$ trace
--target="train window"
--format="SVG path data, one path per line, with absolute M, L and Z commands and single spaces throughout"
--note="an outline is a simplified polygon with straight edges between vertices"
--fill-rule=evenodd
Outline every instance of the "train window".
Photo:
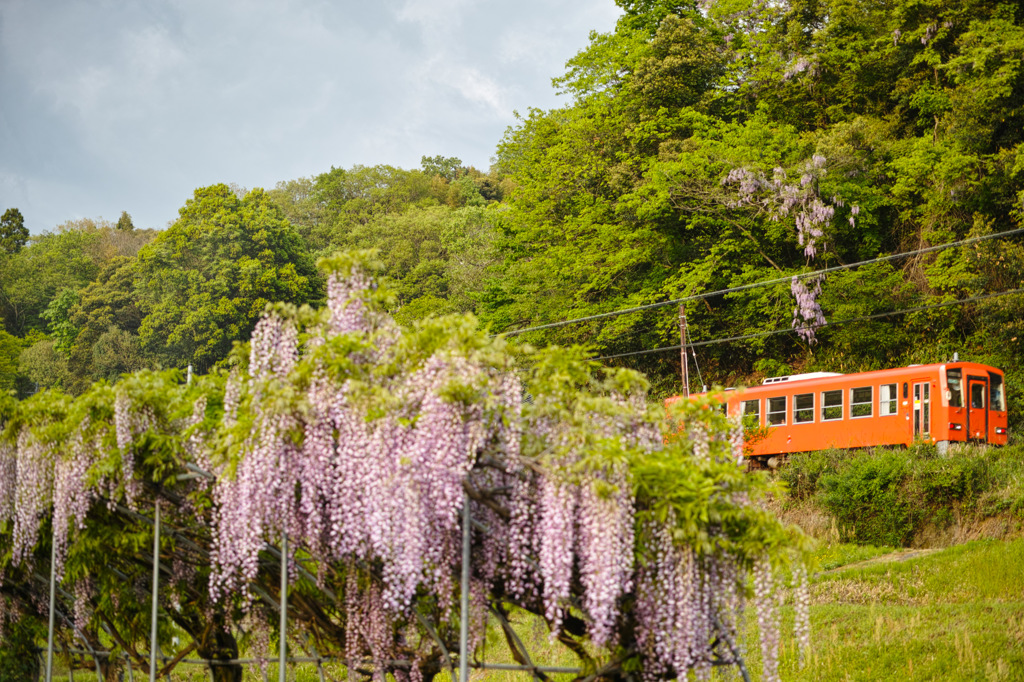
M 947 369 L 947 386 L 949 393 L 949 405 L 952 407 L 963 407 L 962 392 L 962 369 Z
M 884 384 L 879 387 L 879 412 L 880 416 L 894 415 L 897 414 L 897 405 L 898 401 L 897 392 L 897 384 Z
M 787 398 L 783 395 L 782 397 L 767 398 L 767 423 L 770 425 L 786 425 Z
M 851 418 L 866 417 L 872 416 L 873 410 L 873 387 L 868 387 L 851 388 Z
M 822 398 L 822 421 L 839 420 L 843 418 L 843 390 L 823 391 Z
M 755 428 L 760 426 L 760 400 L 750 400 L 742 402 L 742 410 L 741 415 L 744 426 L 748 428 Z
M 1003 383 L 1003 377 L 995 373 L 989 372 L 990 382 L 990 409 L 997 411 L 1006 411 Z
M 814 421 L 814 393 L 802 394 L 794 396 L 794 423 L 805 423 Z
M 979 382 L 970 384 L 971 390 L 971 408 L 985 408 L 985 398 L 984 391 L 985 387 L 984 383 Z

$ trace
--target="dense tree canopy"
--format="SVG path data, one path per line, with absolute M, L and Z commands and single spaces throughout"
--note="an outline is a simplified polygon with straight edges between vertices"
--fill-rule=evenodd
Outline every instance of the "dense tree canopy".
M 499 145 L 498 168 L 510 182 L 502 274 L 491 281 L 477 311 L 501 331 L 562 320 L 763 280 L 1020 226 L 1023 192 L 1018 159 L 1023 134 L 1019 119 L 1024 87 L 1018 36 L 1024 19 L 1017 4 L 990 2 L 881 5 L 855 2 L 740 3 L 622 2 L 625 15 L 611 34 L 595 34 L 555 84 L 574 99 L 560 110 L 528 112 Z M 955 349 L 1009 367 L 1018 367 L 1022 338 L 972 307 L 957 308 L 821 331 L 812 347 L 797 336 L 776 336 L 702 349 L 702 360 L 714 382 L 731 383 L 758 373 L 787 373 L 798 367 L 841 371 L 949 357 Z M 848 319 L 1021 286 L 1020 276 L 992 277 L 1003 269 L 984 254 L 1016 263 L 1018 247 L 1005 242 L 973 254 L 952 252 L 834 276 L 822 282 L 817 302 L 829 320 Z M 788 285 L 708 300 L 691 308 L 689 319 L 697 341 L 789 327 L 794 305 Z M 602 354 L 655 348 L 678 338 L 674 311 L 627 316 L 535 335 L 532 340 L 588 341 Z M 677 353 L 638 360 L 655 377 L 677 377 Z M 797 326 L 818 315 L 812 308 L 798 311 Z
M 203 371 L 225 356 L 235 340 L 246 340 L 267 302 L 281 301 L 299 304 L 318 300 L 323 289 L 307 246 L 265 192 L 257 189 L 240 198 L 224 184 L 199 189 L 180 211 L 180 219 L 139 252 L 135 275 L 140 307 L 145 315 L 138 330 L 142 346 L 168 367 L 182 367 L 191 363 Z

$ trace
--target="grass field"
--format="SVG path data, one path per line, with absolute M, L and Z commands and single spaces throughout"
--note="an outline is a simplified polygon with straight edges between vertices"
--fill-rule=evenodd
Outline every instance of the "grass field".
M 815 576 L 812 582 L 812 651 L 805 667 L 799 670 L 793 638 L 784 635 L 781 671 L 783 680 L 1024 680 L 1024 540 L 1007 541 L 977 541 L 928 553 L 876 552 L 874 557 L 860 559 L 865 547 L 850 551 L 851 561 Z M 759 652 L 749 651 L 750 668 L 759 672 Z M 835 548 L 823 548 L 820 553 L 830 557 L 837 553 Z M 757 634 L 751 619 L 748 633 Z

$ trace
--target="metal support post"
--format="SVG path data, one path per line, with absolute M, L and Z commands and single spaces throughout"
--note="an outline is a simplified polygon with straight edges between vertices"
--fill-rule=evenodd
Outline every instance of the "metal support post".
M 682 396 L 689 397 L 688 355 L 687 357 L 687 329 L 685 309 L 685 305 L 681 304 L 679 311 L 679 322 L 681 345 Z
M 158 639 L 158 594 L 159 584 L 161 519 L 159 498 L 157 498 L 155 506 L 154 523 L 153 562 L 152 596 L 151 615 L 150 669 L 149 682 L 156 682 Z
M 51 682 L 52 678 L 53 652 L 55 617 L 56 565 L 56 543 L 55 537 L 51 539 L 51 554 L 49 608 L 48 635 L 46 667 L 46 673 L 45 678 L 46 682 Z
M 279 682 L 286 682 L 286 634 L 287 612 L 287 591 L 288 569 L 288 540 L 287 531 L 282 533 L 281 556 L 280 610 L 279 643 Z
M 464 492 L 463 501 L 462 525 L 463 527 L 460 620 L 460 641 L 459 674 L 458 682 L 467 682 L 469 658 L 468 645 L 470 573 L 471 525 L 470 500 Z

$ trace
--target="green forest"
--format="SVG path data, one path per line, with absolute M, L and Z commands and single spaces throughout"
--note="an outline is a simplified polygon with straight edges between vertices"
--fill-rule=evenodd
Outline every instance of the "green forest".
M 77 219 L 30 237 L 19 209 L 7 206 L 0 227 L 0 388 L 24 396 L 50 386 L 78 395 L 95 382 L 145 368 L 185 368 L 205 374 L 226 361 L 235 342 L 246 342 L 268 302 L 320 305 L 326 288 L 314 265 L 318 257 L 346 250 L 376 249 L 394 318 L 404 326 L 440 313 L 473 313 L 492 335 L 774 279 L 783 283 L 705 298 L 688 306 L 689 334 L 696 343 L 779 330 L 784 333 L 698 346 L 692 387 L 760 382 L 766 376 L 816 370 L 847 372 L 962 357 L 1005 369 L 1013 424 L 1020 424 L 1024 349 L 1024 296 L 1000 294 L 1022 287 L 1024 253 L 1019 236 L 866 265 L 791 284 L 783 277 L 1021 228 L 1024 211 L 1024 5 L 990 0 L 865 2 L 859 0 L 681 3 L 664 0 L 617 0 L 623 13 L 613 33 L 595 33 L 552 85 L 567 98 L 561 109 L 524 111 L 499 141 L 486 173 L 445 155 L 423 157 L 420 169 L 356 165 L 249 191 L 227 183 L 196 189 L 166 230 L 137 229 L 126 212 L 115 222 Z M 679 344 L 678 308 L 669 306 L 516 336 L 534 346 L 583 344 L 598 358 Z M 678 349 L 608 361 L 647 373 L 658 397 L 680 392 Z M 873 318 L 835 327 L 819 324 Z

